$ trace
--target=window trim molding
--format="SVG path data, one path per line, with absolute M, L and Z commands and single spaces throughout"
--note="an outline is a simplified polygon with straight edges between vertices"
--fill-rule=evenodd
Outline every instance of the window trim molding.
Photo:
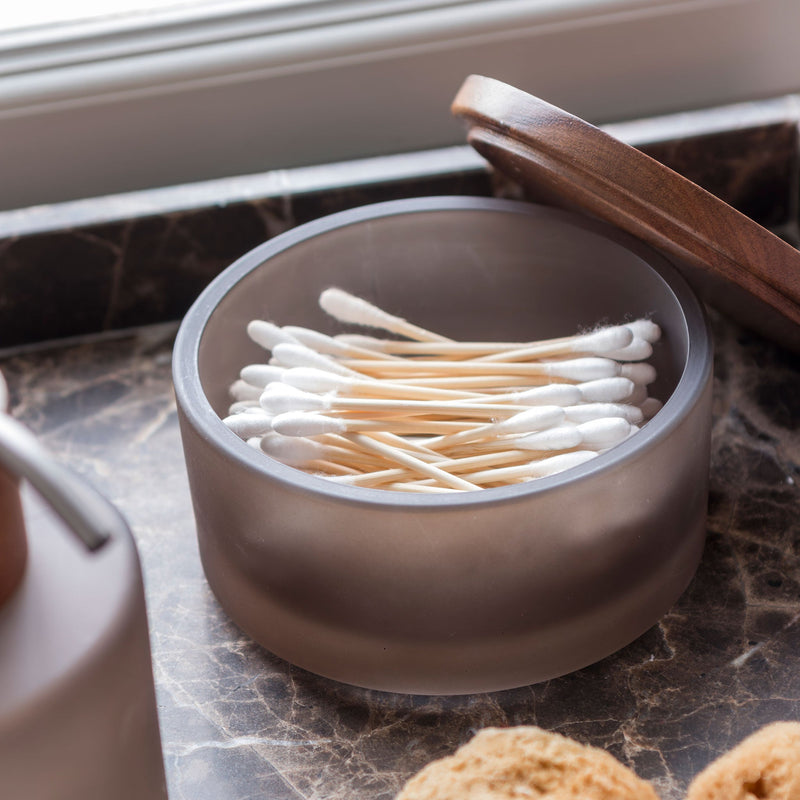
M 141 96 L 174 92 L 301 72 L 321 71 L 344 64 L 360 64 L 400 57 L 411 58 L 425 52 L 549 35 L 579 27 L 597 27 L 674 14 L 689 14 L 700 9 L 724 9 L 753 3 L 749 0 L 492 0 L 300 0 L 267 7 L 254 0 L 227 6 L 169 9 L 143 18 L 134 16 L 96 20 L 0 35 L 0 77 L 4 87 L 0 97 L 0 118 Z
M 463 144 L 463 133 L 447 111 L 461 81 L 473 71 L 507 81 L 598 124 L 796 93 L 800 90 L 800 51 L 794 40 L 800 27 L 800 4 L 795 0 L 283 0 L 268 6 L 261 0 L 239 0 L 231 4 L 167 10 L 145 17 L 111 18 L 0 35 L 0 156 L 5 168 L 0 207 L 6 209 L 250 173 Z

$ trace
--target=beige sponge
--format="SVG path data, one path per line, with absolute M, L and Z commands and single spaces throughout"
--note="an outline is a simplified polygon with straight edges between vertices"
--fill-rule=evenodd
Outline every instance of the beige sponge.
M 566 737 L 531 726 L 484 729 L 451 756 L 433 762 L 408 781 L 395 800 L 503 800 L 533 798 L 547 798 L 551 800 L 659 800 L 651 786 L 603 750 L 582 745 Z
M 689 788 L 686 800 L 800 800 L 800 722 L 777 722 L 763 728 L 747 738 L 730 751 L 719 758 L 697 775 Z

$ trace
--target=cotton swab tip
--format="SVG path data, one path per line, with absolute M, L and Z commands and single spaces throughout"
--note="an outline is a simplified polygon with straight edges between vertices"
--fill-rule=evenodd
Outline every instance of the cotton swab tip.
M 604 450 L 621 442 L 631 434 L 632 428 L 631 423 L 620 417 L 609 417 L 589 421 L 578 425 L 578 430 L 581 436 L 581 446 L 587 449 Z
M 643 339 L 651 343 L 657 342 L 661 337 L 661 330 L 659 326 L 651 320 L 644 318 L 625 324 L 633 332 L 634 337 Z
M 282 383 L 271 383 L 266 387 L 259 400 L 260 405 L 266 413 L 275 416 L 290 411 L 315 411 L 328 409 L 330 404 L 322 397 Z
M 562 425 L 529 434 L 513 441 L 508 445 L 518 449 L 544 451 L 567 450 L 582 445 L 583 438 L 576 425 Z
M 252 320 L 247 324 L 246 329 L 247 334 L 251 340 L 262 347 L 267 350 L 272 350 L 277 344 L 284 343 L 298 343 L 296 339 L 288 334 L 278 326 L 273 323 L 263 320 Z
M 264 413 L 250 413 L 244 412 L 225 417 L 222 422 L 232 431 L 242 438 L 247 439 L 254 436 L 262 435 L 272 429 L 272 418 L 268 415 Z
M 634 382 L 628 378 L 622 377 L 615 377 L 591 381 L 580 384 L 576 387 L 579 392 L 581 402 L 620 402 L 629 398 L 633 393 L 635 386 Z
M 608 351 L 618 350 L 629 346 L 634 339 L 634 333 L 626 326 L 614 326 L 599 329 L 594 332 L 578 337 L 573 344 L 572 348 L 574 352 L 599 353 L 606 355 Z
M 596 357 L 583 358 L 546 363 L 542 365 L 546 374 L 555 377 L 582 382 L 620 375 L 620 365 L 611 359 Z
M 284 368 L 266 364 L 251 364 L 242 368 L 240 372 L 240 378 L 250 385 L 261 388 L 272 382 L 281 380 L 285 371 Z
M 582 397 L 580 385 L 562 383 L 560 384 L 549 384 L 522 391 L 509 394 L 505 399 L 518 405 L 553 405 L 562 406 L 571 405 L 581 402 Z
M 531 477 L 544 477 L 556 474 L 581 465 L 589 461 L 599 454 L 595 451 L 584 450 L 567 453 L 559 454 L 531 464 Z
M 620 376 L 630 378 L 635 384 L 644 385 L 648 385 L 652 383 L 656 380 L 657 374 L 655 369 L 650 363 L 633 363 L 629 364 L 623 364 L 619 365 L 619 372 Z
M 301 468 L 311 461 L 324 458 L 328 452 L 325 446 L 313 440 L 300 437 L 290 437 L 274 434 L 262 438 L 260 444 L 262 451 L 279 461 L 290 466 Z
M 493 432 L 498 434 L 517 433 L 524 433 L 547 429 L 560 424 L 565 418 L 565 410 L 559 406 L 538 406 L 518 413 L 507 419 L 492 425 Z
M 639 424 L 645 419 L 642 410 L 636 406 L 619 403 L 584 403 L 563 408 L 566 420 L 577 423 L 582 423 L 592 420 L 610 417 L 619 417 L 633 424 Z
M 651 357 L 653 352 L 652 344 L 643 338 L 634 338 L 630 344 L 622 348 L 608 351 L 604 355 L 619 361 L 642 361 Z
M 347 423 L 341 419 L 300 411 L 289 411 L 276 416 L 272 420 L 272 430 L 280 435 L 297 437 L 314 436 L 330 433 L 341 434 L 347 432 Z
M 260 396 L 262 389 L 239 378 L 232 383 L 229 388 L 229 394 L 232 400 L 240 402 L 245 401 L 257 400 Z

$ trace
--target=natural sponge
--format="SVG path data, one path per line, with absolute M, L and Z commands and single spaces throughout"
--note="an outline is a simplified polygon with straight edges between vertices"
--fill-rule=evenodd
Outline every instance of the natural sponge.
M 651 786 L 603 750 L 582 745 L 566 737 L 531 726 L 508 728 L 486 728 L 451 756 L 433 762 L 408 781 L 396 800 L 504 800 L 528 798 L 547 798 L 551 800 L 659 800 Z
M 747 738 L 734 748 L 716 760 L 696 776 L 689 788 L 686 800 L 798 800 L 800 796 L 800 722 L 776 722 L 761 729 Z

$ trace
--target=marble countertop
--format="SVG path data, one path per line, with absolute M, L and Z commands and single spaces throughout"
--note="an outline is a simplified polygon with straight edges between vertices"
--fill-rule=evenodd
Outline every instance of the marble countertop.
M 293 667 L 255 645 L 226 618 L 206 584 L 200 564 L 171 383 L 171 346 L 177 326 L 172 323 L 3 352 L 0 366 L 10 386 L 13 415 L 30 427 L 57 458 L 84 476 L 120 508 L 134 532 L 143 564 L 166 773 L 172 800 L 334 800 L 390 800 L 408 777 L 432 759 L 450 753 L 482 727 L 535 724 L 606 749 L 653 783 L 663 800 L 681 798 L 691 777 L 711 760 L 767 721 L 800 718 L 800 496 L 796 481 L 800 467 L 800 359 L 715 315 L 715 401 L 707 546 L 698 573 L 687 591 L 657 625 L 622 651 L 581 671 L 534 686 L 492 694 L 446 698 L 391 695 L 340 685 Z
M 299 223 L 364 203 L 431 194 L 521 195 L 518 187 L 492 174 L 467 146 L 193 184 L 0 213 L 0 368 L 9 383 L 13 415 L 29 427 L 56 458 L 86 478 L 118 506 L 132 528 L 143 566 L 165 764 L 171 800 L 392 800 L 406 779 L 431 760 L 450 753 L 482 727 L 533 724 L 606 749 L 652 783 L 663 800 L 680 799 L 694 774 L 749 733 L 772 720 L 800 718 L 800 356 L 712 314 L 716 348 L 712 453 L 707 544 L 696 578 L 671 610 L 640 639 L 598 664 L 547 683 L 493 694 L 439 698 L 384 694 L 337 684 L 289 665 L 254 644 L 226 618 L 205 581 L 200 563 L 171 380 L 171 353 L 177 322 L 206 283 L 248 249 Z M 799 98 L 793 97 L 621 124 L 611 130 L 794 244 L 800 243 L 797 193 L 800 158 Z

